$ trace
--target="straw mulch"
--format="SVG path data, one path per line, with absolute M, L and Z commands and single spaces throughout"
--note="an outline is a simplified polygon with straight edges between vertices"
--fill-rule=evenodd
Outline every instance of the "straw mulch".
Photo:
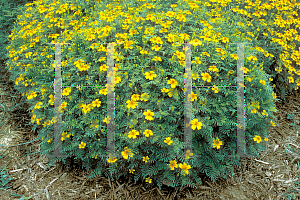
M 37 141 L 17 146 L 7 147 L 0 146 L 1 153 L 7 151 L 8 155 L 0 160 L 0 168 L 7 164 L 7 173 L 15 179 L 8 183 L 12 187 L 8 190 L 12 193 L 20 195 L 31 196 L 34 200 L 97 199 L 163 199 L 167 200 L 176 199 L 203 199 L 207 200 L 212 199 L 244 199 L 251 200 L 264 199 L 268 200 L 279 199 L 283 199 L 289 190 L 297 189 L 295 186 L 294 181 L 298 180 L 299 172 L 297 169 L 299 152 L 298 132 L 292 128 L 289 124 L 293 123 L 293 120 L 287 119 L 288 114 L 294 114 L 294 120 L 294 124 L 299 125 L 299 111 L 300 105 L 298 92 L 293 91 L 293 93 L 287 94 L 285 102 L 276 102 L 278 112 L 273 114 L 278 118 L 277 122 L 278 126 L 269 128 L 270 134 L 266 152 L 260 152 L 260 157 L 254 160 L 246 159 L 243 163 L 240 169 L 236 169 L 233 177 L 228 176 L 228 181 L 222 178 L 213 184 L 207 177 L 203 177 L 203 185 L 198 185 L 198 189 L 193 189 L 185 187 L 181 190 L 164 185 L 160 191 L 157 187 L 145 190 L 145 186 L 146 182 L 128 182 L 128 177 L 118 181 L 109 180 L 104 177 L 96 178 L 87 181 L 87 172 L 82 169 L 80 163 L 76 163 L 71 160 L 72 168 L 67 171 L 62 165 L 52 166 L 47 169 L 48 157 L 43 157 L 38 153 L 27 155 L 28 154 L 39 151 L 39 141 Z M 31 117 L 26 110 L 29 108 L 27 104 L 23 104 L 23 109 L 15 109 L 8 112 L 4 113 L 2 120 L 5 124 L 0 126 L 0 144 L 11 146 L 30 141 L 36 139 L 37 133 L 30 132 L 31 128 L 28 124 Z M 8 73 L 1 73 L 6 76 L 0 80 L 1 84 L 0 88 L 1 94 L 0 104 L 5 105 L 9 109 L 20 102 L 20 96 L 15 96 L 15 91 L 12 89 L 13 83 L 8 81 Z M 14 197 L 4 190 L 0 190 L 0 198 L 5 200 L 10 199 L 20 199 L 20 197 Z M 0 117 L 3 113 L 4 107 L 0 105 Z M 292 149 L 296 149 L 295 153 L 286 146 L 290 145 Z M 295 192 L 297 199 L 299 194 Z M 7 86 L 5 90 L 3 83 Z

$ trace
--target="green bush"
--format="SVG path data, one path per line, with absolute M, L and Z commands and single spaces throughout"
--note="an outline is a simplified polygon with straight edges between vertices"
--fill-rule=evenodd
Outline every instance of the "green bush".
M 12 74 L 11 78 L 16 84 L 15 88 L 26 96 L 31 107 L 34 129 L 39 128 L 39 138 L 42 138 L 41 151 L 45 156 L 54 152 L 53 138 L 54 124 L 54 94 L 53 81 L 55 76 L 53 72 L 55 47 L 49 43 L 64 42 L 71 43 L 62 45 L 62 81 L 64 86 L 93 85 L 102 85 L 106 87 L 102 89 L 94 87 L 83 88 L 63 87 L 62 96 L 63 119 L 62 130 L 63 152 L 83 161 L 83 165 L 87 170 L 92 169 L 89 179 L 103 174 L 114 179 L 132 172 L 136 181 L 140 179 L 155 183 L 161 188 L 162 183 L 170 182 L 172 186 L 185 186 L 196 187 L 195 183 L 201 183 L 200 174 L 206 174 L 214 181 L 219 177 L 224 177 L 233 172 L 234 166 L 239 167 L 241 159 L 229 156 L 236 153 L 237 101 L 236 88 L 216 87 L 193 88 L 192 99 L 193 107 L 192 111 L 193 149 L 194 154 L 202 156 L 175 157 L 175 153 L 183 155 L 184 139 L 184 90 L 185 56 L 184 45 L 174 43 L 200 43 L 191 45 L 192 74 L 195 85 L 209 86 L 236 85 L 237 67 L 237 45 L 228 43 L 246 43 L 251 42 L 240 33 L 249 30 L 243 25 L 237 25 L 233 20 L 244 20 L 232 14 L 229 4 L 222 7 L 221 15 L 214 18 L 209 14 L 211 10 L 205 2 L 190 3 L 186 1 L 156 1 L 155 8 L 151 4 L 137 1 L 124 1 L 118 5 L 114 2 L 77 1 L 70 3 L 64 0 L 59 3 L 49 0 L 44 0 L 29 4 L 25 13 L 19 17 L 19 21 L 10 37 L 11 43 L 7 48 L 9 51 L 7 68 Z M 263 149 L 262 143 L 267 141 L 267 130 L 269 122 L 275 127 L 273 111 L 276 111 L 274 102 L 275 96 L 269 83 L 268 75 L 264 71 L 260 60 L 254 60 L 257 51 L 250 45 L 245 45 L 245 55 L 244 72 L 246 76 L 245 85 L 246 120 L 245 138 L 246 154 L 258 156 L 257 149 Z M 107 90 L 106 80 L 107 72 L 105 43 L 122 43 L 115 45 L 114 52 L 115 68 L 115 139 L 118 158 L 103 158 L 98 155 L 106 155 L 107 109 L 106 100 Z M 65 161 L 65 158 L 55 158 L 51 162 Z

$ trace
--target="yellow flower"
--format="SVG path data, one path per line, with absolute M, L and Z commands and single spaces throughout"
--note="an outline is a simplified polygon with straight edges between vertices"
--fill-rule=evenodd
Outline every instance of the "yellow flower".
M 203 122 L 198 122 L 198 119 L 194 119 L 190 122 L 192 125 L 192 129 L 195 130 L 197 128 L 199 131 L 201 129 L 202 123 Z
M 152 79 L 157 77 L 156 73 L 155 75 L 154 72 L 155 71 L 150 71 L 150 73 L 148 72 L 143 73 L 145 74 L 146 79 L 150 80 L 154 80 Z
M 146 93 L 145 93 L 141 95 L 141 101 L 148 101 L 149 95 Z
M 100 102 L 97 98 L 96 100 L 92 102 L 92 104 L 94 107 L 98 106 L 96 107 L 100 107 L 101 103 L 101 100 Z
M 139 135 L 139 132 L 135 130 L 133 130 L 129 132 L 128 137 L 129 138 L 133 138 L 133 139 L 137 138 L 136 135 Z
M 128 156 L 133 157 L 134 154 L 130 152 L 132 151 L 129 149 L 128 148 L 128 147 L 123 148 L 126 150 L 124 151 L 122 151 L 121 154 L 122 155 L 124 159 L 128 159 Z
M 61 94 L 63 95 L 61 96 L 65 96 L 69 95 L 70 91 L 71 93 L 71 88 L 65 88 Z
M 154 57 L 152 60 L 157 61 L 162 61 L 161 57 L 155 56 Z
M 268 116 L 268 113 L 264 110 L 263 109 L 262 115 L 264 115 Z
M 34 108 L 35 109 L 40 109 L 42 104 L 44 104 L 42 102 L 38 102 L 38 104 L 37 102 Z
M 160 90 L 162 91 L 161 92 L 165 93 L 169 92 L 169 89 L 164 88 Z
M 136 170 L 135 169 L 131 169 L 133 170 L 129 169 L 129 173 L 131 173 L 134 174 L 132 173 Z
M 201 73 L 202 78 L 204 81 L 211 82 L 211 77 L 208 73 L 204 72 L 206 73 Z
M 219 72 L 219 70 L 214 64 L 213 66 L 209 66 L 209 71 L 218 72 Z
M 213 148 L 217 147 L 217 149 L 220 149 L 220 146 L 223 145 L 222 141 L 219 141 L 219 139 L 217 136 L 216 141 L 213 137 Z
M 146 111 L 142 114 L 147 116 L 144 118 L 148 120 L 153 120 L 153 117 L 151 116 L 154 116 L 154 112 L 152 112 L 149 110 Z
M 149 157 L 147 156 L 145 157 L 143 157 L 143 160 L 146 164 L 149 159 Z
M 191 101 L 197 100 L 197 94 L 195 94 L 192 90 L 191 95 L 188 96 L 191 96 Z
M 81 144 L 79 144 L 79 148 L 85 148 L 86 144 L 86 143 L 81 142 Z
M 126 101 L 127 105 L 127 108 L 130 109 L 130 108 L 134 109 L 138 106 L 138 102 L 137 102 L 133 100 L 128 100 Z
M 139 96 L 141 96 L 137 94 L 133 94 L 131 98 L 131 100 L 135 101 L 139 100 Z
M 167 164 L 170 166 L 171 170 L 174 170 L 174 168 L 178 168 L 177 162 L 175 160 L 171 160 L 170 162 L 169 160 L 170 164 Z
M 263 139 L 266 141 L 268 141 L 268 138 L 266 137 Z
M 147 179 L 146 177 L 146 182 L 152 183 L 150 182 L 152 182 L 152 178 L 151 180 L 149 176 Z
M 188 169 L 192 168 L 190 167 L 192 166 L 188 165 L 185 163 L 181 164 L 183 163 L 180 163 L 179 166 L 183 171 L 184 173 L 188 175 L 189 173 Z
M 101 90 L 100 89 L 99 94 L 101 94 L 107 95 L 107 88 Z M 81 90 L 82 90 L 82 89 L 81 88 Z
M 62 134 L 61 141 L 64 141 L 65 137 L 68 137 L 69 139 L 70 135 L 67 135 L 67 132 L 63 132 Z
M 85 114 L 86 115 L 88 111 L 91 111 L 91 106 L 88 105 L 88 106 L 84 104 L 81 106 L 82 110 Z
M 262 141 L 260 136 L 256 135 L 254 135 L 256 136 L 252 139 L 258 143 L 260 143 Z
M 170 86 L 173 88 L 175 88 L 178 83 L 175 79 L 170 79 L 170 81 L 169 79 L 167 83 L 172 85 Z
M 260 80 L 260 83 L 266 86 L 266 84 L 265 80 Z
M 216 93 L 220 92 L 219 91 L 218 87 L 217 87 L 214 85 L 215 86 L 211 89 Z
M 32 99 L 32 98 L 37 96 L 36 92 L 34 92 L 30 93 L 27 97 L 27 99 L 30 99 L 28 100 Z
M 113 163 L 117 161 L 116 157 L 115 159 L 109 158 L 106 160 L 110 163 Z
M 258 111 L 255 109 L 251 109 L 251 113 L 256 113 Z
M 270 124 L 271 122 L 272 126 L 276 126 L 276 125 L 271 119 Z
M 61 105 L 62 110 L 63 109 L 67 107 L 67 102 L 63 102 Z
M 193 155 L 193 153 L 190 153 L 190 150 L 187 150 L 186 155 L 186 159 L 189 159 L 191 155 L 192 157 Z
M 149 137 L 149 135 L 153 136 L 153 134 L 152 130 L 147 129 L 142 133 L 147 137 Z
M 170 139 L 172 138 L 170 137 L 167 138 L 163 141 L 169 145 L 170 145 L 174 142 Z
M 108 119 L 106 116 L 105 119 L 102 121 L 108 124 L 109 122 L 110 124 L 109 120 L 111 119 L 108 115 Z

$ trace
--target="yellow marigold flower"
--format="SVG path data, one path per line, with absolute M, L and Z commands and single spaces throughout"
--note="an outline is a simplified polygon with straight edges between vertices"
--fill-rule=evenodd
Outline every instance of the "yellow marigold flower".
M 189 159 L 191 155 L 192 157 L 193 155 L 193 153 L 190 153 L 190 150 L 187 150 L 186 155 L 186 157 L 184 158 Z
M 201 73 L 202 78 L 204 81 L 211 82 L 211 77 L 206 71 L 205 73 Z
M 145 93 L 141 95 L 141 101 L 148 101 L 149 97 L 150 96 L 146 93 Z
M 255 109 L 251 109 L 251 113 L 256 113 L 258 111 Z
M 100 99 L 96 99 L 96 100 L 92 102 L 92 104 L 95 108 L 96 106 L 99 107 L 101 106 L 101 101 L 98 100 Z
M 135 130 L 133 130 L 129 132 L 128 137 L 129 138 L 134 138 L 132 139 L 138 138 L 135 136 L 139 135 L 139 132 Z
M 155 56 L 154 57 L 152 60 L 157 61 L 162 61 L 161 57 Z
M 117 161 L 116 157 L 115 159 L 109 158 L 106 160 L 110 163 L 113 163 Z
M 67 132 L 63 132 L 62 135 L 61 139 L 63 142 L 66 136 L 68 138 L 72 135 L 70 134 L 67 135 Z
M 138 106 L 138 102 L 137 102 L 133 100 L 128 100 L 126 101 L 127 105 L 127 108 L 130 109 L 130 108 L 134 109 Z
M 222 141 L 219 141 L 219 139 L 217 136 L 216 141 L 213 137 L 213 148 L 217 147 L 217 149 L 220 149 L 220 146 L 223 145 Z
M 30 99 L 28 100 L 32 99 L 32 98 L 37 96 L 36 92 L 34 92 L 30 93 L 27 97 L 27 99 Z
M 142 114 L 147 116 L 145 118 L 145 119 L 150 120 L 150 121 L 154 119 L 153 118 L 152 116 L 154 116 L 154 112 L 152 112 L 149 110 L 146 111 Z
M 152 182 L 152 178 L 151 180 L 149 176 L 147 179 L 146 177 L 146 182 L 152 183 L 150 182 Z
M 155 72 L 153 71 L 149 71 L 151 72 L 145 72 L 144 74 L 146 78 L 146 79 L 150 80 L 154 80 L 152 79 L 157 77 L 157 75 L 153 73 Z
M 254 135 L 256 136 L 252 139 L 258 143 L 260 143 L 262 141 L 260 136 L 256 135 Z
M 99 94 L 101 94 L 107 95 L 107 88 L 101 90 L 100 89 Z
M 67 107 L 67 102 L 63 102 L 61 105 L 62 110 L 63 109 Z
M 214 85 L 214 87 L 212 87 L 212 90 L 216 93 L 220 92 L 219 91 L 219 88 Z
M 140 100 L 139 99 L 139 96 L 141 96 L 137 94 L 133 94 L 131 97 L 131 100 L 136 101 Z
M 54 139 L 52 138 L 47 141 L 49 143 Z
M 149 137 L 149 135 L 153 136 L 153 134 L 152 130 L 147 129 L 142 133 L 147 137 Z
M 66 96 L 70 94 L 71 90 L 71 88 L 65 88 L 61 94 L 63 95 L 61 96 Z
M 277 97 L 276 93 L 272 93 L 273 98 L 276 99 Z
M 34 108 L 35 109 L 40 109 L 42 104 L 44 103 L 41 102 L 37 102 Z
M 172 138 L 170 137 L 167 138 L 163 141 L 169 145 L 170 145 L 174 142 L 170 139 Z
M 135 170 L 136 169 L 131 169 L 133 170 L 129 169 L 129 173 L 132 173 L 133 174 Z
M 268 116 L 268 113 L 264 110 L 263 109 L 262 115 L 264 115 Z
M 51 104 L 49 105 L 54 105 L 54 99 L 53 101 L 54 98 L 52 94 L 48 97 L 51 99 L 47 102 Z
M 260 83 L 266 86 L 266 84 L 265 80 L 260 80 Z
M 194 119 L 190 122 L 192 125 L 192 129 L 195 130 L 197 128 L 199 131 L 201 129 L 202 123 L 203 122 L 198 122 L 198 119 Z
M 219 70 L 214 64 L 213 66 L 209 66 L 209 71 L 218 72 L 219 72 Z
M 149 159 L 149 157 L 147 156 L 145 157 L 143 157 L 143 160 L 146 164 Z
M 178 168 L 177 162 L 175 160 L 171 160 L 170 162 L 169 160 L 170 164 L 167 164 L 170 166 L 171 170 L 174 170 L 174 168 Z
M 102 121 L 108 124 L 110 119 L 111 119 L 108 115 L 108 119 L 106 116 L 105 119 Z
M 188 175 L 189 173 L 188 169 L 192 168 L 190 167 L 192 166 L 188 165 L 185 163 L 181 164 L 183 163 L 180 163 L 179 166 L 183 171 L 184 173 Z
M 121 152 L 121 156 L 122 155 L 124 159 L 128 159 L 128 156 L 133 157 L 134 154 L 130 152 L 132 151 L 129 149 L 128 148 L 128 147 L 123 148 L 125 149 L 125 150 Z
M 162 91 L 161 92 L 165 93 L 169 92 L 169 89 L 164 88 L 160 90 Z
M 191 96 L 191 101 L 197 100 L 197 94 L 195 94 L 192 90 L 191 95 L 188 96 Z
M 175 88 L 178 83 L 175 79 L 171 79 L 169 80 L 168 80 L 167 84 L 171 84 L 171 87 L 174 88 Z
M 266 137 L 263 139 L 266 141 L 268 141 L 268 138 Z
M 82 106 L 82 110 L 84 113 L 86 115 L 88 111 L 91 111 L 90 106 L 88 106 L 84 104 Z
M 271 122 L 272 126 L 276 126 L 276 125 L 271 119 L 270 124 Z
M 79 144 L 79 148 L 85 148 L 86 144 L 86 143 L 81 142 L 81 144 Z

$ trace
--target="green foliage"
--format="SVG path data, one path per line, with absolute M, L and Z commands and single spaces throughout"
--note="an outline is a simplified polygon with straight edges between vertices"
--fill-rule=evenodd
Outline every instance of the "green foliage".
M 33 1 L 31 0 L 16 0 L 10 1 L 4 0 L 0 0 L 0 8 L 1 6 L 0 14 L 1 12 L 0 19 L 0 38 L 1 44 L 0 55 L 0 59 L 2 59 L 6 58 L 6 54 L 7 52 L 5 48 L 3 47 L 9 44 L 8 36 L 11 34 L 11 31 L 14 27 L 16 19 L 17 21 L 17 17 L 23 9 L 24 11 L 24 5 Z
M 192 119 L 202 123 L 201 127 L 193 128 L 193 153 L 202 157 L 175 157 L 175 154 L 183 154 L 184 132 L 184 64 L 180 63 L 184 54 L 183 45 L 172 45 L 176 42 L 189 42 L 197 38 L 203 44 L 192 46 L 193 55 L 191 60 L 201 59 L 201 63 L 192 63 L 192 75 L 201 75 L 201 78 L 192 78 L 195 85 L 209 86 L 216 85 L 236 85 L 236 70 L 237 61 L 229 55 L 237 54 L 237 46 L 222 42 L 215 43 L 201 39 L 207 35 L 218 32 L 232 43 L 249 42 L 228 19 L 233 16 L 231 12 L 225 13 L 225 20 L 213 25 L 209 34 L 205 20 L 209 19 L 207 7 L 198 2 L 200 8 L 191 14 L 184 12 L 185 21 L 178 16 L 174 18 L 168 32 L 181 37 L 171 40 L 166 40 L 167 33 L 161 33 L 156 25 L 157 20 L 147 19 L 149 13 L 156 14 L 171 11 L 170 2 L 158 1 L 154 10 L 137 1 L 121 3 L 123 15 L 117 17 L 110 22 L 106 22 L 102 15 L 110 13 L 105 9 L 117 9 L 116 1 L 108 4 L 105 0 L 95 6 L 95 2 L 78 1 L 74 2 L 62 1 L 56 4 L 51 0 L 45 0 L 28 9 L 19 19 L 26 24 L 15 27 L 11 39 L 11 45 L 7 48 L 12 51 L 7 67 L 12 74 L 11 78 L 16 84 L 15 88 L 26 96 L 33 114 L 32 122 L 35 128 L 40 128 L 38 137 L 43 139 L 40 150 L 45 154 L 51 154 L 54 150 L 53 132 L 54 128 L 54 95 L 53 80 L 55 76 L 53 69 L 55 47 L 45 43 L 66 42 L 71 43 L 62 45 L 62 85 L 105 85 L 107 74 L 105 67 L 107 55 L 100 44 L 126 40 L 124 44 L 114 46 L 115 66 L 116 71 L 115 100 L 115 146 L 117 150 L 117 161 L 108 164 L 107 158 L 99 156 L 106 154 L 107 123 L 104 122 L 107 112 L 107 97 L 103 88 L 89 87 L 82 89 L 71 87 L 63 89 L 62 101 L 65 108 L 62 114 L 63 152 L 83 161 L 83 165 L 87 170 L 92 169 L 92 161 L 97 160 L 97 165 L 88 178 L 92 178 L 101 174 L 111 178 L 128 174 L 129 169 L 135 169 L 134 180 L 152 178 L 160 188 L 165 180 L 171 180 L 174 186 L 186 186 L 195 187 L 195 182 L 200 183 L 199 173 L 205 173 L 213 182 L 219 177 L 224 177 L 233 172 L 233 166 L 239 166 L 239 158 L 228 157 L 236 151 L 236 88 L 219 87 L 217 92 L 210 87 L 192 88 L 198 99 L 193 99 Z M 253 141 L 254 137 L 267 137 L 267 125 L 274 116 L 271 112 L 276 111 L 267 74 L 262 69 L 261 61 L 250 61 L 245 59 L 244 67 L 249 70 L 246 74 L 252 81 L 245 80 L 246 126 L 245 135 L 246 155 L 257 155 L 257 149 L 262 149 L 262 145 Z M 138 22 L 125 24 L 125 13 L 139 16 L 145 19 Z M 245 58 L 255 55 L 258 51 L 245 44 Z M 180 2 L 174 12 L 187 11 L 188 2 Z M 164 44 L 159 44 L 160 51 L 153 51 L 155 44 L 154 36 L 160 37 Z M 128 108 L 128 102 L 135 97 L 139 95 L 136 108 Z M 154 113 L 153 120 L 144 118 L 147 109 Z M 31 23 L 31 34 L 23 34 L 25 25 Z M 131 14 L 132 7 L 142 8 L 146 10 L 136 14 Z M 139 132 L 136 138 L 129 138 L 128 134 L 134 130 Z M 65 162 L 65 158 L 51 158 L 51 162 Z M 174 160 L 179 164 L 171 171 L 169 164 Z M 144 133 L 147 129 L 153 131 L 153 136 L 146 137 Z M 154 80 L 147 78 L 146 72 L 155 74 Z M 215 148 L 217 138 L 224 143 L 220 147 Z M 142 50 L 152 51 L 150 54 L 141 55 Z M 183 40 L 184 33 L 188 34 L 191 38 Z M 126 147 L 132 151 L 126 158 Z M 189 167 L 188 174 L 184 174 L 184 167 Z M 160 57 L 162 61 L 154 61 L 155 56 Z M 154 29 L 152 34 L 147 33 L 152 26 Z M 239 27 L 239 31 L 247 31 L 247 28 Z M 211 81 L 207 81 L 205 73 L 211 77 Z M 96 100 L 101 101 L 101 106 L 96 106 Z M 264 109 L 269 116 L 261 115 Z M 222 127 L 217 131 L 213 131 L 217 126 Z M 167 138 L 171 138 L 172 143 L 168 144 Z M 143 160 L 146 156 L 150 157 L 147 162 Z M 83 61 L 84 65 L 79 65 L 77 61 Z M 171 82 L 177 81 L 173 88 Z M 213 71 L 213 65 L 219 71 Z M 140 33 L 131 34 L 134 30 Z M 49 12 L 49 6 L 54 9 Z M 125 29 L 130 25 L 131 30 Z M 133 42 L 129 46 L 127 41 Z M 170 91 L 163 92 L 166 88 Z M 54 34 L 58 34 L 56 40 Z M 64 2 L 67 7 L 63 8 Z

